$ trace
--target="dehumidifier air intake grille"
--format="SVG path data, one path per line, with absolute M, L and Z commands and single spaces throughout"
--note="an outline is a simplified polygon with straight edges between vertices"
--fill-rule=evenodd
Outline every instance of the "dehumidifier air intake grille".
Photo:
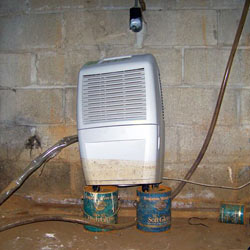
M 106 122 L 137 120 L 146 120 L 146 100 L 145 77 L 144 68 L 140 68 L 138 69 L 134 69 L 115 72 L 102 73 L 98 74 L 84 75 L 82 81 L 82 100 L 83 124 Z

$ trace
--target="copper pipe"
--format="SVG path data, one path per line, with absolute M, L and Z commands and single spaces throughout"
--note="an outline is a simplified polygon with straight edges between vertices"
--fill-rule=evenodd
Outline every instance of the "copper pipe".
M 246 0 L 243 9 L 240 21 L 237 30 L 231 50 L 231 51 L 226 67 L 219 94 L 216 105 L 210 125 L 208 132 L 201 149 L 195 161 L 190 169 L 184 178 L 185 180 L 189 180 L 197 168 L 203 158 L 205 154 L 212 137 L 217 121 L 219 114 L 224 95 L 227 84 L 229 77 L 235 53 L 236 53 L 237 48 L 240 38 L 245 22 L 249 8 L 250 0 Z M 173 192 L 171 198 L 173 199 L 180 193 L 184 186 L 185 186 L 186 182 L 181 182 L 178 186 Z

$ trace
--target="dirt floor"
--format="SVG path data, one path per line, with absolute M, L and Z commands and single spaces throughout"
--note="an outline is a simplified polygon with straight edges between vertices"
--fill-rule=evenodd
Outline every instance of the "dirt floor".
M 235 250 L 247 250 L 250 245 L 250 235 L 249 228 L 245 225 L 236 225 L 219 223 L 214 219 L 208 219 L 201 222 L 209 226 L 207 227 L 200 225 L 189 225 L 187 218 L 172 218 L 172 227 L 170 231 L 162 233 L 148 233 L 137 230 L 135 226 L 134 227 L 118 231 L 95 233 L 86 231 L 82 225 L 62 222 L 42 222 L 18 227 L 0 233 L 0 250 L 11 249 L 40 249 L 44 250 L 55 249 L 83 249 L 87 250 L 98 249 L 137 250 L 141 249 L 145 250 L 170 249 L 175 250 L 186 249 L 190 249 Z M 81 214 L 80 207 L 52 207 L 20 202 L 20 199 L 12 199 L 12 201 L 8 201 L 0 208 L 1 224 L 13 218 L 14 214 L 19 217 L 23 215 L 32 214 L 54 213 L 65 214 Z M 123 217 L 120 222 L 126 222 L 134 219 L 130 217 Z

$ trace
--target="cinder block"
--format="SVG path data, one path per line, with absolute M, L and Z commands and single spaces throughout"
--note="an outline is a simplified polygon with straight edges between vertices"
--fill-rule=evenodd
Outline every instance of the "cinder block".
M 226 66 L 230 51 L 223 49 L 185 49 L 184 70 L 184 80 L 186 83 L 197 84 L 219 85 L 221 84 Z M 229 85 L 232 84 L 237 86 L 242 85 L 249 85 L 250 81 L 250 74 L 249 70 L 250 64 L 250 52 L 247 50 L 238 50 L 235 56 L 233 64 L 228 83 Z
M 250 148 L 250 144 L 249 140 L 250 136 L 250 128 L 234 127 L 223 127 L 217 126 L 215 130 L 211 141 L 208 149 L 204 157 L 203 162 L 218 163 L 230 163 L 234 162 L 234 164 L 241 163 L 248 163 L 250 159 L 249 152 Z M 184 126 L 178 128 L 180 144 L 180 160 L 184 162 L 192 162 L 197 156 L 200 150 L 206 136 L 207 130 L 201 127 L 190 127 Z
M 167 125 L 202 125 L 207 128 L 210 123 L 214 110 L 217 100 L 219 91 L 214 89 L 194 88 L 190 88 L 182 87 L 180 88 L 163 88 L 164 105 L 165 117 L 165 121 Z M 218 120 L 218 125 L 225 125 L 229 126 L 236 125 L 238 121 L 237 118 L 237 100 L 238 96 L 237 91 L 233 90 L 227 90 L 224 97 L 220 113 Z
M 48 149 L 48 148 L 52 146 L 60 140 L 65 137 L 68 136 L 76 135 L 77 133 L 77 128 L 78 127 L 69 125 L 61 124 L 63 125 L 47 126 L 37 126 L 36 129 L 36 134 L 40 137 L 42 144 L 42 151 L 44 151 Z M 79 163 L 80 159 L 80 155 L 78 147 L 78 143 L 76 143 L 64 149 L 56 156 L 55 160 L 59 160 L 66 161 L 72 163 Z
M 9 184 L 11 180 L 9 176 L 7 175 L 14 175 L 11 173 L 11 169 L 13 173 L 14 172 L 13 168 L 9 168 L 9 172 L 7 169 L 7 161 L 3 161 L 3 159 L 1 159 L 0 163 L 1 161 L 0 167 L 1 175 L 0 190 L 2 190 Z M 4 175 L 4 179 L 3 177 Z
M 163 0 L 155 0 L 153 1 L 146 1 L 146 4 L 147 10 L 177 10 L 196 9 L 211 9 L 211 1 L 207 0 L 187 0 L 189 1 L 183 0 L 167 0 L 169 1 Z
M 156 0 L 152 1 L 145 1 L 146 5 L 146 9 L 147 11 L 150 10 L 166 10 L 170 8 L 174 8 L 175 6 L 175 2 L 177 1 L 173 0 L 167 0 L 169 1 L 161 0 Z
M 51 147 L 55 144 L 60 140 L 67 136 L 77 135 L 77 131 L 76 126 L 57 125 L 53 126 L 32 126 L 28 125 L 24 126 L 14 125 L 2 126 L 0 126 L 0 146 L 1 150 L 0 155 L 0 161 L 6 160 L 17 161 L 17 162 L 22 161 L 29 162 Z M 69 162 L 74 163 L 80 162 L 80 156 L 78 148 L 78 143 L 76 143 L 62 150 L 54 159 L 56 161 L 60 160 Z M 39 148 L 37 142 L 35 142 L 33 148 L 26 147 L 26 145 L 34 134 L 37 137 L 41 145 Z
M 27 0 L 1 0 L 0 5 L 0 14 L 6 15 L 7 14 L 15 12 L 20 12 L 27 11 L 29 9 L 29 5 Z
M 132 45 L 134 38 L 134 34 L 129 31 L 128 22 L 129 18 L 128 15 L 128 11 L 118 10 L 120 11 L 106 11 L 84 12 L 75 12 L 65 13 L 65 26 L 66 38 L 65 42 L 66 48 L 77 48 L 79 49 L 86 45 L 103 45 L 101 44 Z
M 0 146 L 1 150 L 0 155 L 0 161 L 8 160 L 15 162 L 26 162 L 27 164 L 58 142 L 60 140 L 67 136 L 77 135 L 77 131 L 76 126 L 67 126 L 63 125 L 49 126 L 20 126 L 14 125 L 10 126 L 3 126 L 3 124 L 0 128 Z M 80 155 L 77 142 L 64 149 L 55 156 L 50 162 L 59 162 L 57 161 L 67 162 L 71 164 L 80 164 Z M 39 140 L 41 144 L 41 148 L 36 147 L 37 143 L 32 149 L 25 147 L 29 139 L 35 134 Z
M 56 11 L 60 10 L 79 9 L 91 9 L 97 7 L 98 7 L 98 0 L 90 0 L 92 1 L 86 0 L 70 0 L 72 1 L 64 0 L 52 0 L 54 1 L 48 0 L 42 0 L 44 1 L 36 0 L 29 0 L 30 4 L 30 7 L 31 11 L 49 11 L 56 10 Z
M 84 177 L 81 163 L 78 143 L 74 143 L 68 147 L 64 148 L 51 162 L 52 165 L 55 160 L 55 163 L 60 162 L 64 163 L 69 164 L 70 168 L 71 169 L 67 169 L 67 173 L 70 178 L 70 192 L 74 195 L 82 196 L 82 188 L 84 185 Z M 36 127 L 36 132 L 41 139 L 43 150 L 43 152 L 63 138 L 67 136 L 77 135 L 77 130 L 76 126 L 60 125 L 61 126 L 46 126 Z
M 163 87 L 165 85 L 176 85 L 181 83 L 182 75 L 181 51 L 178 49 L 145 49 L 146 53 L 151 53 L 155 56 L 160 70 L 160 74 Z
M 187 173 L 190 166 L 188 164 L 174 163 L 166 163 L 165 161 L 164 167 L 163 176 L 169 178 L 178 178 L 183 179 L 186 174 Z M 168 186 L 172 188 L 172 191 L 178 186 L 179 182 L 175 181 L 164 180 L 164 183 Z
M 167 0 L 169 7 L 176 9 L 209 9 L 211 6 L 211 1 L 207 0 L 187 0 L 189 1 L 183 0 L 170 0 L 172 1 L 168 1 Z M 163 2 L 165 2 L 164 0 Z
M 178 139 L 177 128 L 175 127 L 165 127 L 165 162 L 167 163 L 171 162 L 169 163 L 177 162 L 178 160 Z
M 230 126 L 237 125 L 238 123 L 238 113 L 237 115 L 238 109 L 238 103 L 239 95 L 237 90 L 235 90 L 227 89 L 224 96 L 220 112 L 217 123 L 219 125 Z M 215 92 L 213 100 L 214 105 L 212 106 L 215 108 L 219 92 L 219 90 Z M 212 115 L 211 113 L 211 117 L 212 119 Z
M 145 1 L 146 6 L 146 10 L 157 10 L 176 9 L 177 7 L 181 8 L 183 3 L 181 2 L 183 1 L 169 0 L 168 1 L 162 0 L 156 0 L 152 1 Z M 134 1 L 132 0 L 127 1 L 125 0 L 101 0 L 99 3 L 99 7 L 105 9 L 128 9 L 134 6 Z
M 29 15 L 17 16 L 1 17 L 0 20 L 1 24 L 0 29 L 1 36 L 0 37 L 0 50 L 14 50 L 18 49 L 20 50 L 24 49 L 25 50 L 41 48 L 57 48 L 61 46 L 62 33 L 61 28 L 61 16 L 58 14 L 46 14 L 42 15 Z
M 70 170 L 71 188 L 71 193 L 74 195 L 80 197 L 78 198 L 82 197 L 83 193 L 83 187 L 86 185 L 85 182 L 83 170 L 80 160 L 80 155 L 79 158 L 79 163 L 75 162 L 72 164 L 71 165 Z
M 22 87 L 30 85 L 31 79 L 31 71 L 32 55 L 30 54 L 0 54 L 0 86 L 8 87 L 12 88 L 13 87 Z
M 65 115 L 66 123 L 71 124 L 76 124 L 76 112 L 77 94 L 77 88 L 69 88 L 71 89 L 66 89 L 66 93 L 65 110 Z
M 218 43 L 221 45 L 231 46 L 233 42 L 234 38 L 238 25 L 241 15 L 242 9 L 237 9 L 239 10 L 223 10 L 219 12 L 218 27 Z M 247 18 L 244 27 L 239 44 L 245 46 L 249 46 L 249 40 L 250 32 L 249 34 L 250 26 L 250 22 L 249 18 Z
M 98 2 L 100 3 L 99 4 L 101 8 L 108 9 L 128 9 L 134 6 L 134 1 L 132 0 L 102 0 Z
M 160 70 L 161 81 L 163 86 L 166 85 L 174 85 L 179 84 L 181 83 L 182 73 L 181 49 L 174 49 L 154 48 L 146 47 L 142 49 L 138 49 L 129 47 L 113 47 L 111 48 L 107 48 L 106 51 L 106 57 L 112 57 L 125 55 L 149 53 L 153 54 L 156 58 L 156 60 Z
M 48 161 L 44 167 L 39 169 L 29 178 L 25 182 L 19 192 L 22 194 L 25 194 L 25 196 L 34 196 L 38 195 L 42 198 L 43 195 L 49 195 L 51 196 L 59 194 L 63 195 L 67 194 L 71 194 L 70 171 L 70 163 L 66 161 Z M 14 163 L 12 163 L 17 169 L 18 165 Z
M 73 191 L 71 187 L 71 176 L 70 169 L 73 167 L 70 163 L 62 161 L 51 161 L 46 163 L 44 167 L 42 166 L 24 182 L 24 184 L 20 187 L 16 193 L 18 195 L 24 196 L 42 203 L 44 202 L 49 203 L 69 203 L 70 201 L 74 201 L 75 196 L 79 198 L 82 196 L 82 185 L 80 184 L 77 185 L 77 190 Z M 13 179 L 18 177 L 22 172 L 24 168 L 28 165 L 28 162 L 21 161 L 17 162 L 5 161 L 0 166 L 1 176 L 0 189 L 3 190 Z M 79 173 L 79 180 L 83 175 Z
M 218 9 L 236 9 L 241 8 L 239 9 L 243 8 L 244 2 L 246 1 L 242 0 L 211 0 L 211 4 L 213 8 Z
M 27 165 L 26 163 L 22 163 L 22 167 L 20 161 L 18 165 L 19 166 L 14 166 L 15 162 L 4 160 L 6 161 L 1 161 L 0 168 L 1 175 L 0 188 L 2 190 L 7 187 L 8 184 L 15 178 L 22 173 L 22 168 Z
M 250 104 L 250 90 L 241 90 L 241 116 L 240 118 L 241 124 L 248 125 L 250 124 L 250 108 L 249 110 Z
M 8 149 L 5 144 L 1 144 L 0 142 L 0 150 L 1 148 L 0 153 L 0 162 L 2 162 L 8 158 Z M 0 131 L 2 134 L 2 130 L 0 126 Z
M 211 5 L 209 0 L 195 0 L 189 1 L 181 0 L 175 1 L 177 0 L 167 0 L 169 1 L 163 0 L 155 0 L 153 1 L 145 1 L 146 6 L 146 10 L 157 10 L 178 9 L 196 9 L 207 8 Z M 134 6 L 134 1 L 132 0 L 127 1 L 123 0 L 101 0 L 99 6 L 100 4 L 100 8 L 109 9 L 128 9 Z
M 27 143 L 29 138 L 35 134 L 32 133 L 33 127 L 29 126 L 20 126 L 12 124 L 12 125 L 9 124 L 4 126 L 0 126 L 0 159 L 3 160 L 21 161 L 20 160 L 28 161 L 32 159 L 32 157 L 36 157 L 40 152 L 41 154 L 40 149 L 33 147 L 35 148 L 31 151 L 25 147 L 26 143 Z
M 216 11 L 210 10 L 183 10 L 175 11 L 171 11 L 151 12 L 145 12 L 145 18 L 148 24 L 147 27 L 147 37 L 145 40 L 145 45 L 206 45 L 217 45 L 217 38 L 216 36 L 217 30 Z
M 225 50 L 209 49 L 185 49 L 184 60 L 184 80 L 186 83 L 199 84 L 215 84 L 219 85 L 220 81 L 222 81 L 223 73 L 226 64 L 227 58 L 229 55 L 229 51 Z
M 175 199 L 173 207 L 184 208 L 210 208 L 214 206 L 213 204 L 223 201 L 235 202 L 237 198 L 235 194 L 230 190 L 219 189 L 211 188 L 189 184 L 187 183 L 183 189 Z M 236 175 L 237 167 L 233 164 L 201 164 L 194 173 L 190 180 L 202 183 L 216 185 L 220 185 L 234 187 L 236 186 Z M 164 176 L 171 178 L 176 178 L 183 179 L 188 171 L 192 165 L 174 164 L 167 164 L 165 167 Z M 173 189 L 174 191 L 180 182 L 172 181 L 163 181 Z
M 144 49 L 146 48 L 144 48 L 138 49 L 138 48 L 130 46 L 117 46 L 113 45 L 115 46 L 103 46 L 102 51 L 103 49 L 104 57 L 112 57 L 128 55 L 138 54 L 142 54 L 146 53 L 146 50 L 151 48 Z
M 1 162 L 8 159 L 8 146 L 6 142 L 7 142 L 7 140 L 5 134 L 6 127 L 4 125 L 0 125 L 0 162 Z
M 59 89 L 45 89 L 41 90 L 35 89 L 37 90 L 17 90 L 15 99 L 16 105 L 16 114 L 15 119 L 18 124 L 47 124 L 60 123 L 64 121 L 63 110 L 63 90 Z
M 39 54 L 37 60 L 37 71 L 38 83 L 42 85 L 57 85 L 64 84 L 64 70 L 65 72 L 64 63 L 65 65 L 64 59 L 64 55 L 56 53 L 46 53 L 44 54 Z
M 214 107 L 214 101 L 213 94 L 214 96 L 214 91 L 210 89 L 188 88 L 163 88 L 165 121 L 167 125 L 188 125 L 186 124 L 193 125 L 206 125 L 210 121 L 212 112 Z
M 15 120 L 16 110 L 16 105 L 15 103 L 16 93 L 13 89 L 13 91 L 9 90 L 0 90 L 0 123 L 6 123 L 13 122 L 14 118 Z
M 250 178 L 250 168 L 249 164 L 242 164 L 242 165 L 238 167 L 237 176 L 237 186 L 240 186 L 249 182 Z M 237 196 L 238 202 L 246 204 L 250 202 L 250 187 L 249 185 L 237 192 Z
M 66 53 L 64 61 L 65 61 L 65 78 L 66 84 L 78 85 L 78 75 L 80 70 L 83 66 L 85 64 L 90 61 L 97 61 L 101 58 L 100 52 L 97 47 L 90 47 L 87 49 L 82 49 L 79 51 L 75 51 Z
M 250 64 L 250 51 L 248 50 L 238 50 L 237 54 L 236 55 L 235 61 L 232 67 L 232 78 L 231 82 L 233 82 L 233 79 L 236 83 L 238 79 L 240 79 L 240 83 L 244 86 L 250 86 L 250 70 L 249 72 Z
M 157 10 L 178 9 L 200 9 L 209 8 L 210 6 L 210 1 L 208 0 L 195 0 L 189 1 L 181 0 L 175 1 L 177 0 L 167 0 L 169 1 L 161 0 L 155 0 L 153 1 L 145 1 L 146 5 L 146 10 Z M 120 0 L 101 0 L 99 6 L 100 4 L 100 8 L 109 9 L 128 9 L 134 6 L 134 1 L 132 0 L 128 1 Z
M 192 126 L 194 127 L 182 126 L 184 127 L 178 127 L 179 138 L 180 152 L 180 161 L 183 162 L 187 162 L 191 164 L 197 156 L 204 140 L 206 135 L 207 131 L 205 128 Z M 205 159 L 207 163 L 208 152 L 207 152 L 203 160 L 204 163 Z
M 0 163 L 1 179 L 0 186 L 1 190 L 7 186 L 13 178 L 15 178 L 20 175 L 26 166 L 42 152 L 43 152 L 53 145 L 64 136 L 72 135 L 74 128 L 72 127 L 41 127 L 19 126 L 5 127 L 1 126 L 0 141 L 1 153 L 5 148 L 7 151 L 7 155 L 9 160 L 7 160 L 0 155 L 1 165 Z M 51 196 L 58 194 L 69 194 L 82 195 L 83 176 L 78 149 L 77 143 L 69 147 L 62 150 L 54 159 L 49 161 L 44 167 L 40 167 L 24 184 L 19 191 L 18 193 L 33 196 L 39 194 L 39 197 L 45 196 L 49 194 Z M 25 149 L 25 145 L 26 139 L 35 133 L 40 136 L 42 149 L 38 150 L 34 149 L 30 155 L 29 149 Z M 72 160 L 75 151 L 77 151 L 76 158 Z

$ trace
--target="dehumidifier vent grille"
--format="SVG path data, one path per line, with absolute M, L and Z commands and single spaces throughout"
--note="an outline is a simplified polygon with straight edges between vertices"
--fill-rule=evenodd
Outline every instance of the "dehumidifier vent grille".
M 87 75 L 83 75 L 82 86 L 82 101 L 83 123 L 85 124 L 105 122 L 126 121 L 131 120 L 146 120 L 146 99 L 145 76 L 143 67 L 138 69 L 134 69 L 121 71 Z

